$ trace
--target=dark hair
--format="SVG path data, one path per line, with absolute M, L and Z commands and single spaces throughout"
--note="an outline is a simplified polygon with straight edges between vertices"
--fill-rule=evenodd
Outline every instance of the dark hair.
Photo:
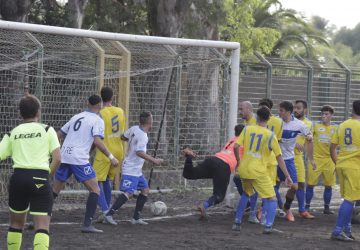
M 20 100 L 19 107 L 20 113 L 23 119 L 35 118 L 37 114 L 41 107 L 40 100 L 39 102 L 38 98 L 33 95 L 29 95 L 22 97 Z
M 267 98 L 264 98 L 259 101 L 259 106 L 265 106 L 269 108 L 270 109 L 272 109 L 273 105 L 273 101 L 271 99 Z
M 107 102 L 111 101 L 111 100 L 113 96 L 113 89 L 110 87 L 105 86 L 103 87 L 102 87 L 100 92 L 101 96 L 103 102 Z
M 291 114 L 293 111 L 293 104 L 289 101 L 284 101 L 279 104 L 280 108 L 286 109 L 285 110 L 290 112 Z
M 98 104 L 102 101 L 100 96 L 95 94 L 91 96 L 88 98 L 88 100 L 89 104 L 93 106 Z
M 148 123 L 150 116 L 151 118 L 151 113 L 147 111 L 145 111 L 141 113 L 139 119 L 140 124 L 143 125 Z
M 258 108 L 257 113 L 256 111 L 258 121 L 261 122 L 265 122 L 269 120 L 270 118 L 271 112 L 270 114 L 270 109 L 266 107 L 262 106 L 263 107 Z
M 355 100 L 353 103 L 353 113 L 354 113 L 359 116 L 360 116 L 360 100 Z
M 302 104 L 305 110 L 306 108 L 307 110 L 307 102 L 304 100 L 297 100 L 296 99 L 295 104 L 302 103 Z
M 239 124 L 237 125 L 236 125 L 234 129 L 235 133 L 235 136 L 239 136 L 244 128 L 245 126 L 243 124 Z
M 334 114 L 334 108 L 331 106 L 329 105 L 325 105 L 321 108 L 321 112 L 327 112 L 325 111 L 332 113 L 330 114 Z

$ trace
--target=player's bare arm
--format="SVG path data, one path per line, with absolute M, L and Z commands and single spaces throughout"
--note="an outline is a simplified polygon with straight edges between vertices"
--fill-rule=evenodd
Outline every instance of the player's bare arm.
M 65 138 L 65 134 L 60 130 L 58 130 L 57 133 L 58 139 L 60 143 L 61 144 Z
M 339 145 L 331 143 L 330 146 L 330 155 L 332 160 L 336 165 L 337 157 L 337 146 Z
M 104 154 L 108 157 L 111 162 L 111 163 L 113 166 L 117 166 L 119 165 L 119 161 L 115 158 L 107 148 L 100 137 L 96 136 L 94 138 L 94 145 Z
M 307 157 L 311 163 L 313 167 L 313 170 L 316 170 L 317 168 L 317 166 L 313 156 L 314 154 L 314 152 L 313 137 L 311 133 L 307 135 L 305 143 L 306 153 L 307 151 Z
M 61 153 L 60 148 L 56 148 L 56 149 L 52 151 L 52 159 L 50 165 L 50 172 L 51 176 L 55 176 L 54 175 L 60 165 L 61 161 Z
M 161 165 L 164 161 L 164 160 L 159 158 L 155 158 L 149 155 L 142 151 L 138 151 L 137 153 L 136 151 L 136 155 L 141 158 L 152 163 L 156 165 Z
M 240 145 L 236 143 L 234 145 L 233 151 L 234 149 L 234 154 L 237 161 L 237 164 L 235 168 L 235 174 L 237 174 L 237 169 L 239 165 L 240 161 L 239 149 Z

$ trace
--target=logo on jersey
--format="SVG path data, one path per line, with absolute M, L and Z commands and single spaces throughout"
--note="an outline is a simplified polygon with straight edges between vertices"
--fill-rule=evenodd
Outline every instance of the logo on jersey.
M 27 139 L 41 137 L 41 133 L 29 133 L 25 134 L 19 134 L 15 135 L 14 140 L 21 139 Z
M 92 174 L 92 170 L 91 166 L 86 166 L 85 168 L 84 166 L 84 171 L 85 175 L 89 175 Z
M 319 130 L 317 131 L 324 132 L 325 130 L 325 128 L 321 127 L 317 129 Z

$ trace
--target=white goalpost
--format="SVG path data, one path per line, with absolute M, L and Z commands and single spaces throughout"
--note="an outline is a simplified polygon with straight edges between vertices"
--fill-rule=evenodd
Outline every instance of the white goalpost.
M 188 145 L 197 151 L 201 160 L 219 150 L 228 138 L 233 136 L 233 129 L 237 122 L 240 54 L 240 44 L 236 42 L 215 41 L 145 36 L 57 27 L 4 21 L 0 21 L 0 104 L 2 108 L 0 112 L 3 122 L 0 126 L 0 134 L 4 135 L 19 122 L 16 103 L 23 94 L 24 86 L 28 84 L 30 93 L 37 95 L 43 104 L 42 122 L 49 124 L 58 130 L 71 116 L 85 108 L 85 101 L 90 94 L 98 92 L 102 86 L 107 85 L 115 89 L 116 97 L 116 104 L 126 110 L 128 126 L 134 125 L 141 110 L 151 110 L 154 115 L 154 128 L 150 135 L 150 153 L 154 148 L 155 141 L 160 123 L 166 94 L 169 89 L 169 100 L 165 108 L 164 124 L 161 133 L 157 155 L 167 160 L 167 165 L 154 171 L 153 186 L 165 191 L 184 188 L 185 184 L 180 173 L 182 163 L 180 151 L 182 146 Z M 0 170 L 0 206 L 6 201 L 8 177 L 11 170 L 11 162 L 6 162 Z M 79 195 L 85 191 L 75 182 L 70 180 L 64 193 Z M 186 182 L 187 187 L 208 187 L 209 182 Z M 229 206 L 232 195 L 228 195 L 226 200 Z M 77 202 L 78 198 L 67 198 L 71 202 Z

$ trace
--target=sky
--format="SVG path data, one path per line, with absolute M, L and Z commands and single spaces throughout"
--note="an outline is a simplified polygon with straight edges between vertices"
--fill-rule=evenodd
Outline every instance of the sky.
M 314 15 L 318 15 L 328 20 L 330 25 L 333 24 L 339 28 L 345 26 L 352 29 L 360 22 L 360 0 L 343 0 L 339 1 L 333 0 L 280 0 L 284 8 L 290 8 L 302 13 L 309 18 Z

